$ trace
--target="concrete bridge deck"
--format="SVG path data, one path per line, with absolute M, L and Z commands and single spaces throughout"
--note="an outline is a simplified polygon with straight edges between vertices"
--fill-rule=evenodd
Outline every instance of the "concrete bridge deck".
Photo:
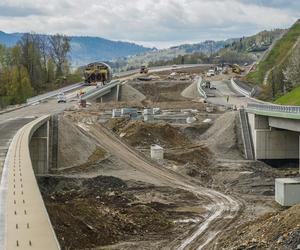
M 30 155 L 29 146 L 29 142 L 33 134 L 39 127 L 50 119 L 50 116 L 43 116 L 25 125 L 22 129 L 20 129 L 14 137 L 10 146 L 8 152 L 4 166 L 1 183 L 1 191 L 0 195 L 1 201 L 0 215 L 2 227 L 0 230 L 0 247 L 7 250 L 16 249 L 47 249 L 52 250 L 60 248 L 47 213 L 35 176 Z

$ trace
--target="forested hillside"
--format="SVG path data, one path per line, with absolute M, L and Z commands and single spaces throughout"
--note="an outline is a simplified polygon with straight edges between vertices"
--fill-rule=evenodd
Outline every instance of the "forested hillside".
M 91 37 L 87 36 L 83 37 L 79 36 L 70 36 L 70 44 L 71 46 L 69 55 L 71 59 L 73 67 L 77 67 L 96 61 L 106 61 L 111 60 L 117 58 L 131 56 L 143 53 L 151 50 L 151 49 L 132 43 L 127 42 L 115 41 L 105 39 L 98 37 Z M 15 46 L 23 34 L 21 33 L 16 33 L 8 34 L 0 31 L 0 44 L 3 44 L 9 47 Z M 46 35 L 38 35 L 43 36 L 49 37 Z
M 70 63 L 68 60 L 68 55 L 70 51 L 70 40 L 68 37 L 61 35 L 55 35 L 47 37 L 34 34 L 24 34 L 14 47 L 8 47 L 0 44 L 0 108 L 10 105 L 25 102 L 27 98 L 35 94 L 37 94 L 63 86 L 71 82 L 75 82 L 80 80 L 80 75 L 76 74 L 70 74 Z
M 166 49 L 154 50 L 135 56 L 121 59 L 113 60 L 111 63 L 116 70 L 121 71 L 139 68 L 142 64 L 146 64 L 150 66 L 158 66 L 170 64 L 178 64 L 182 63 L 182 59 L 186 63 L 201 63 L 207 60 L 207 57 L 214 54 L 221 49 L 224 48 L 228 41 L 204 41 L 204 42 L 193 44 L 184 44 L 179 46 L 171 47 Z M 181 58 L 184 57 L 184 59 Z
M 278 40 L 274 46 L 264 59 L 257 66 L 256 70 L 252 72 L 247 76 L 247 80 L 252 83 L 262 85 L 264 89 L 263 96 L 260 96 L 264 99 L 273 100 L 285 94 L 289 91 L 296 87 L 300 82 L 300 47 L 299 43 L 300 41 L 300 21 L 298 20 L 282 37 L 282 38 Z
M 125 70 L 139 68 L 141 64 L 146 64 L 149 66 L 158 66 L 174 64 L 191 63 L 230 63 L 232 64 L 237 63 L 242 64 L 247 63 L 251 63 L 259 59 L 262 55 L 271 45 L 285 30 L 280 29 L 269 31 L 263 31 L 250 37 L 234 38 L 228 39 L 224 41 L 206 41 L 194 44 L 186 44 L 165 49 L 151 51 L 143 54 L 123 59 L 113 60 L 111 64 L 117 70 Z

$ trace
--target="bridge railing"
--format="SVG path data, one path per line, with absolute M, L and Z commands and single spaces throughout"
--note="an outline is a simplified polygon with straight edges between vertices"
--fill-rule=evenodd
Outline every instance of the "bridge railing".
M 235 82 L 233 78 L 231 79 L 231 83 L 234 89 L 238 92 L 247 97 L 251 97 L 251 92 L 248 91 L 242 88 Z
M 47 99 L 58 95 L 59 93 L 64 92 L 62 93 L 68 92 L 74 90 L 83 86 L 85 84 L 82 82 L 61 88 L 47 93 L 30 98 L 28 98 L 26 102 L 27 102 L 28 105 L 36 103 Z
M 300 114 L 300 107 L 298 106 L 287 106 L 272 104 L 263 104 L 253 103 L 249 103 L 247 107 L 247 108 L 252 109 L 264 111 L 275 112 L 293 113 Z

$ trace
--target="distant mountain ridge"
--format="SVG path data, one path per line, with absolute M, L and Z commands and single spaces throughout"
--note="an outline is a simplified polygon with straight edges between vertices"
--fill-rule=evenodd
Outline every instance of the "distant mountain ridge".
M 86 64 L 95 61 L 107 61 L 122 57 L 132 56 L 147 52 L 153 50 L 143 46 L 132 43 L 119 41 L 114 41 L 98 37 L 82 36 L 70 36 L 71 40 L 71 52 L 70 54 L 72 61 L 73 66 L 78 66 Z M 12 33 L 10 34 L 0 31 L 0 44 L 3 44 L 9 47 L 14 46 L 18 41 L 22 37 L 23 33 Z

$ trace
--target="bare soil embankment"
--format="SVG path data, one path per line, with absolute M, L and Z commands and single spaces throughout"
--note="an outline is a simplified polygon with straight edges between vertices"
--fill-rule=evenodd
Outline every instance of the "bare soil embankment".
M 173 240 L 184 228 L 189 227 L 189 223 L 176 223 L 191 217 L 197 220 L 202 220 L 201 216 L 202 210 L 195 211 L 192 206 L 198 206 L 201 202 L 197 197 L 187 191 L 165 187 L 159 187 L 143 183 L 125 182 L 118 178 L 101 176 L 94 178 L 40 177 L 38 180 L 46 205 L 50 217 L 62 249 L 87 249 L 114 244 L 121 241 L 132 241 L 139 242 L 148 241 L 152 238 L 159 246 L 166 239 Z M 154 249 L 161 249 L 157 245 Z

